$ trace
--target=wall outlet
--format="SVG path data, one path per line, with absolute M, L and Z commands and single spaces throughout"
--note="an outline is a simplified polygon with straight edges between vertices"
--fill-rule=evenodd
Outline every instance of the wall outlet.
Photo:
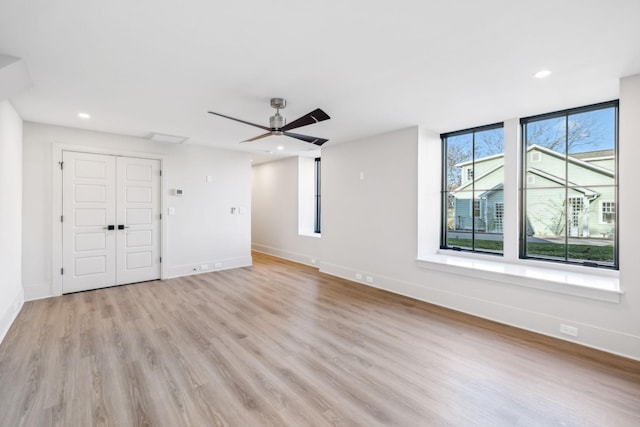
M 355 273 L 355 279 L 358 280 L 362 280 L 363 277 L 361 273 Z
M 200 270 L 207 270 L 209 269 L 209 265 L 207 264 L 201 264 L 200 266 Z
M 312 265 L 316 265 L 317 264 L 317 260 L 315 258 L 311 258 L 311 260 L 310 260 Z
M 220 262 L 216 262 L 214 265 L 215 268 L 217 269 L 222 267 L 222 263 Z
M 371 276 L 367 275 L 366 278 L 366 282 L 372 284 L 374 283 L 374 279 L 373 276 Z
M 578 328 L 563 324 L 561 324 L 560 327 L 560 332 L 563 334 L 575 337 L 579 336 L 578 335 Z

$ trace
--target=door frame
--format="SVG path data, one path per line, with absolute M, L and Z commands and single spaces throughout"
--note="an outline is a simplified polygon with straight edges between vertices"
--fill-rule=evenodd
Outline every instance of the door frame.
M 63 238 L 61 217 L 63 205 L 62 200 L 63 178 L 60 162 L 62 162 L 63 151 L 71 151 L 83 153 L 111 155 L 118 157 L 130 157 L 156 160 L 160 160 L 160 169 L 164 171 L 167 165 L 167 156 L 160 153 L 131 151 L 89 146 L 59 143 L 52 143 L 52 208 L 51 267 L 51 286 L 52 296 L 62 296 L 62 279 L 61 270 L 63 263 Z M 160 226 L 160 255 L 163 259 L 160 265 L 161 280 L 166 278 L 166 268 L 167 260 L 164 254 L 168 254 L 167 247 L 167 237 L 168 222 L 164 214 Z M 164 195 L 166 175 L 163 171 L 160 181 L 160 213 L 165 214 L 167 201 Z

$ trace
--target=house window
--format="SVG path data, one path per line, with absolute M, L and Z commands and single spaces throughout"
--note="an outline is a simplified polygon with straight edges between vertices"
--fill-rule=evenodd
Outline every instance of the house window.
M 494 214 L 495 228 L 501 232 L 502 232 L 503 228 L 504 208 L 504 203 L 500 202 L 496 202 L 494 206 Z
M 317 157 L 319 158 L 315 158 L 314 179 L 314 205 L 315 209 L 314 220 L 314 233 L 321 233 L 321 158 Z
M 615 203 L 612 201 L 601 201 L 600 204 L 600 224 L 615 224 Z
M 480 200 L 474 200 L 473 203 L 473 217 L 476 218 L 480 218 L 481 216 L 481 204 Z
M 522 239 L 520 243 L 520 257 L 611 268 L 617 268 L 617 254 L 615 214 L 615 205 L 617 197 L 617 172 L 616 167 L 617 151 L 618 101 L 605 103 L 527 118 L 521 119 L 523 142 L 523 182 L 520 222 Z M 534 173 L 536 177 L 535 186 L 529 178 Z
M 441 135 L 443 147 L 442 214 L 441 248 L 477 252 L 483 252 L 502 255 L 503 251 L 502 218 L 504 211 L 502 211 L 500 224 L 497 224 L 495 206 L 503 202 L 503 185 L 504 181 L 503 160 L 504 143 L 503 126 L 501 123 Z

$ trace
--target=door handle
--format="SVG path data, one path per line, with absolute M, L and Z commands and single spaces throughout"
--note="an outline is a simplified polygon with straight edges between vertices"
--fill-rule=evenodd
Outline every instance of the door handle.
M 115 228 L 115 226 L 113 225 L 110 225 L 103 227 L 103 229 L 108 230 L 114 230 Z
M 118 230 L 121 230 L 130 228 L 131 227 L 127 226 L 120 224 L 122 225 L 118 225 Z

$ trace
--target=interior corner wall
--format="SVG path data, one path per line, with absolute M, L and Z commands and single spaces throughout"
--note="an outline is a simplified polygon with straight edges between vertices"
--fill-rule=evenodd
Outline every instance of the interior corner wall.
M 103 150 L 128 153 L 152 154 L 163 158 L 163 206 L 175 208 L 175 216 L 163 211 L 163 227 L 166 252 L 162 254 L 164 279 L 218 269 L 224 269 L 251 265 L 251 168 L 249 154 L 188 144 L 180 145 L 156 143 L 140 138 L 26 122 L 24 126 L 23 244 L 24 264 L 22 279 L 26 299 L 37 299 L 57 295 L 52 283 L 52 247 L 62 243 L 52 241 L 53 213 L 53 199 L 61 195 L 52 194 L 53 165 L 60 159 L 53 159 L 53 144 L 63 144 L 90 152 Z M 171 190 L 178 188 L 183 189 L 184 196 L 173 196 Z M 208 269 L 202 270 L 201 265 L 208 265 Z M 211 182 L 207 182 L 208 175 L 212 177 Z
M 312 260 L 319 261 L 321 237 L 303 235 L 299 234 L 298 219 L 299 183 L 299 164 L 297 156 L 277 161 L 252 166 L 252 248 L 257 251 L 270 254 L 305 264 L 313 265 Z
M 0 252 L 0 343 L 19 312 L 24 300 L 21 275 L 22 255 L 22 239 L 21 235 L 22 223 L 22 136 L 23 123 L 21 119 L 10 103 L 10 101 L 0 101 Z

